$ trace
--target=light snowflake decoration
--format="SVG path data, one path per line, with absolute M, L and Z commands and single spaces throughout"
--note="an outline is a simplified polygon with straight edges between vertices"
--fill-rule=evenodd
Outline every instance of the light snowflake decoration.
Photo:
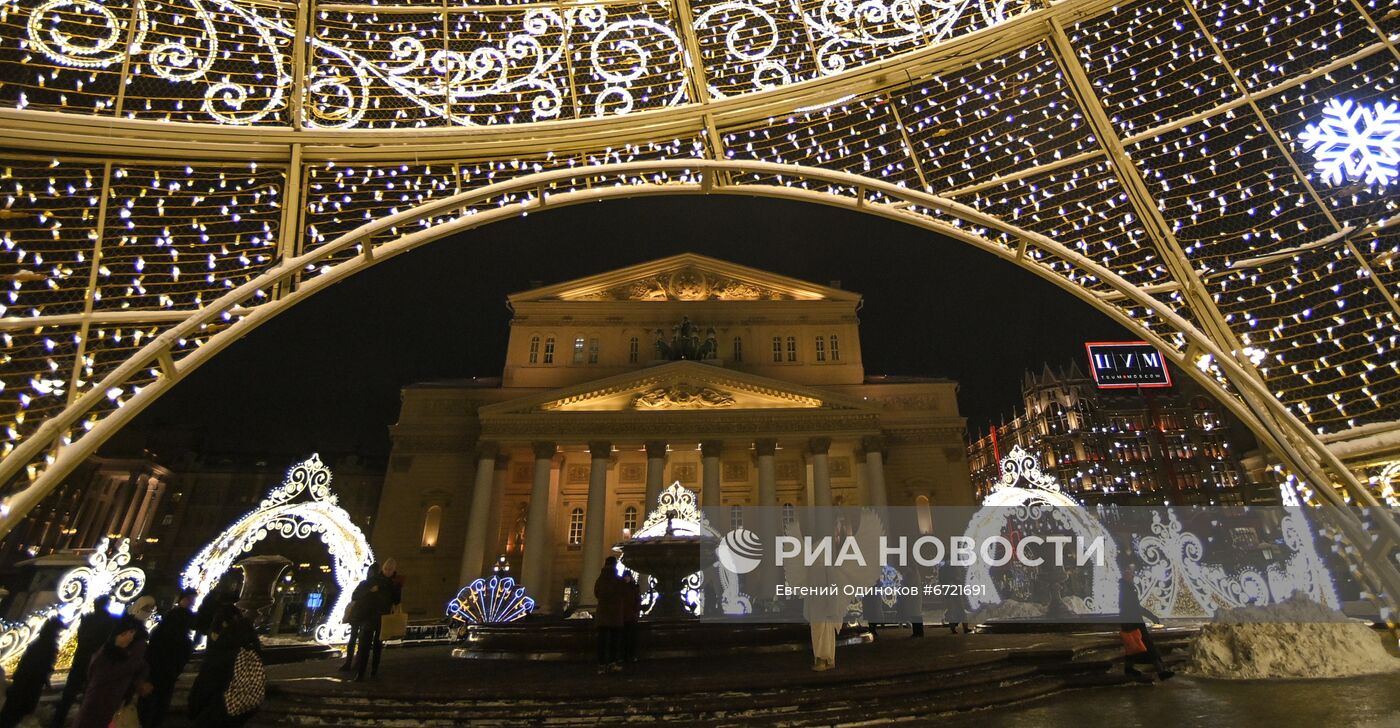
M 1331 184 L 1340 185 L 1347 179 L 1362 179 L 1368 184 L 1384 186 L 1400 177 L 1400 104 L 1376 101 L 1370 109 L 1351 100 L 1334 98 L 1325 103 L 1321 123 L 1308 125 L 1299 137 L 1305 149 L 1312 152 L 1316 160 L 1316 170 Z

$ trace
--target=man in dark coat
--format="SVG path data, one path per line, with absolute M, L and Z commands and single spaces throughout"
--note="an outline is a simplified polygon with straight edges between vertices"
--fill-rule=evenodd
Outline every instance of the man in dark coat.
M 396 579 L 397 574 L 395 560 L 390 559 L 381 564 L 372 565 L 369 575 L 353 592 L 353 605 L 356 613 L 351 616 L 351 624 L 357 627 L 359 639 L 356 649 L 357 681 L 363 680 L 368 667 L 371 678 L 377 675 L 382 649 L 380 633 L 383 616 L 389 614 L 401 600 L 401 580 Z
M 173 696 L 176 682 L 191 657 L 194 647 L 192 633 L 194 629 L 195 615 L 191 608 L 197 593 L 192 588 L 180 592 L 176 605 L 166 612 L 150 636 L 146 656 L 149 672 L 148 679 L 154 690 L 142 698 L 138 706 L 141 721 L 143 728 L 158 728 L 163 722 Z
M 25 650 L 12 677 L 11 685 L 5 695 L 4 707 L 0 711 L 0 728 L 14 728 L 37 707 L 41 694 L 48 685 L 57 660 L 60 636 L 65 626 L 60 618 L 55 616 L 45 622 L 38 635 Z
M 593 617 L 594 624 L 598 630 L 598 650 L 599 672 L 619 671 L 621 667 L 619 663 L 625 612 L 625 601 L 629 592 L 617 571 L 617 557 L 608 557 L 594 585 L 594 594 L 597 604 Z
M 75 651 L 65 687 L 58 703 L 51 724 L 52 728 L 63 728 L 71 708 L 86 688 L 88 670 L 93 657 L 107 642 L 112 630 L 119 620 L 109 611 L 110 599 L 109 595 L 101 595 L 94 600 L 92 611 L 82 617 L 77 631 Z

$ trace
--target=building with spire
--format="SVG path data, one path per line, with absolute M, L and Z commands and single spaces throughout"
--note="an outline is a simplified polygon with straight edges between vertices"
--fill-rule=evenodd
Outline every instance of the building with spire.
M 998 480 L 1000 456 L 1016 445 L 1040 455 L 1042 471 L 1053 475 L 1065 490 L 1087 504 L 1147 505 L 1157 503 L 1231 504 L 1245 502 L 1250 492 L 1240 458 L 1253 445 L 1239 424 L 1187 377 L 1174 375 L 1169 389 L 1099 389 L 1074 361 L 1056 371 L 1046 363 L 1038 374 L 1026 371 L 1022 383 L 1022 409 L 1008 420 L 969 440 L 968 459 L 973 484 L 981 497 Z

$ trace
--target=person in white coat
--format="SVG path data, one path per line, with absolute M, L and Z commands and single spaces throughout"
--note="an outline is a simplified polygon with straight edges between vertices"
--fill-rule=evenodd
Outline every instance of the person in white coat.
M 785 579 L 790 587 L 818 591 L 804 596 L 804 617 L 810 624 L 813 655 L 813 671 L 823 671 L 835 668 L 836 639 L 852 599 L 843 589 L 847 586 L 864 586 L 874 583 L 880 574 L 882 565 L 879 541 L 884 534 L 883 526 L 873 511 L 862 511 L 859 527 L 853 533 L 843 520 L 836 524 L 830 552 L 831 563 L 818 557 L 809 567 L 804 558 L 793 559 L 784 564 Z M 846 539 L 853 539 L 861 559 L 840 559 Z M 799 522 L 795 518 L 788 528 L 788 535 L 802 540 Z

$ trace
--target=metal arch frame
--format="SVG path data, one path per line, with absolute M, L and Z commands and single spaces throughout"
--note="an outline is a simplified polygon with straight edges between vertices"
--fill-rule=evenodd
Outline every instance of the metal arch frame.
M 708 139 L 706 153 L 723 157 L 715 129 L 795 114 L 794 110 L 853 94 L 875 95 L 935 72 L 958 69 L 1041 43 L 1053 48 L 1067 88 L 1099 128 L 1095 149 L 948 192 L 952 197 L 1097 158 L 1132 168 L 1122 146 L 1245 106 L 1264 125 L 1254 102 L 1381 51 L 1400 55 L 1359 3 L 1352 4 L 1379 35 L 1375 42 L 1347 56 L 1252 92 L 1243 87 L 1231 69 L 1239 93 L 1207 110 L 1142 131 L 1120 134 L 1102 115 L 1104 110 L 1073 54 L 1061 26 L 1105 14 L 1115 0 L 1060 0 L 1002 22 L 931 45 L 855 66 L 839 74 L 719 99 L 700 98 L 676 107 L 603 118 L 434 129 L 320 130 L 299 126 L 241 128 L 192 123 L 131 120 L 119 117 L 22 110 L 0 110 L 0 128 L 11 133 L 11 146 L 49 151 L 225 162 L 232 159 L 289 164 L 279 242 L 280 263 L 211 306 L 192 312 L 95 313 L 112 320 L 181 324 L 163 333 L 81 398 L 71 396 L 64 413 L 44 423 L 0 463 L 0 482 L 7 481 L 76 421 L 75 407 L 88 412 L 112 381 L 121 381 L 155 361 L 164 374 L 73 444 L 64 446 L 42 476 L 0 506 L 0 536 L 41 497 L 77 452 L 89 452 L 169 386 L 233 340 L 299 299 L 360 269 L 341 263 L 317 278 L 298 280 L 305 260 L 357 245 L 346 237 L 364 233 L 364 227 L 292 259 L 302 232 L 296 223 L 303 159 L 346 162 L 459 160 L 466 149 L 475 155 L 504 157 L 537 152 L 597 151 L 601 147 L 699 134 Z M 1177 243 L 1157 235 L 1158 252 L 1171 263 L 1172 282 L 1142 289 L 1051 241 L 967 208 L 939 208 L 957 203 L 842 172 L 774 165 L 782 175 L 839 183 L 860 191 L 858 199 L 775 186 L 726 185 L 725 172 L 758 170 L 768 163 L 687 160 L 613 165 L 538 174 L 468 192 L 450 199 L 537 190 L 540 208 L 615 197 L 717 192 L 790 198 L 856 209 L 898 219 L 963 240 L 1038 273 L 1129 327 L 1140 326 L 1109 301 L 1133 300 L 1169 323 L 1188 341 L 1183 350 L 1148 330 L 1143 332 L 1223 401 L 1328 502 L 1345 508 L 1345 499 L 1331 486 L 1334 479 L 1362 506 L 1376 507 L 1375 498 L 1301 421 L 1280 404 L 1238 352 L 1240 347 Z M 703 184 L 631 185 L 603 192 L 544 195 L 548 181 L 592 174 L 629 173 L 633 170 L 709 170 Z M 1400 543 L 1400 526 L 1386 517 L 1376 522 L 1384 537 L 1373 544 L 1358 521 L 1348 535 L 1370 562 L 1382 564 L 1381 586 L 1394 605 L 1400 584 L 1384 555 Z M 900 208 L 865 199 L 866 190 L 934 209 L 1019 239 L 1023 249 L 1016 254 L 971 233 Z M 457 226 L 409 241 L 425 229 L 382 245 L 367 244 L 356 266 L 399 253 L 438 237 L 510 215 L 515 205 L 444 224 Z M 1021 256 L 1027 243 L 1069 262 L 1119 291 L 1113 299 L 1104 298 Z M 176 364 L 169 346 L 193 319 L 208 321 L 225 315 L 242 319 Z M 245 310 L 223 300 L 264 280 L 297 285 L 269 287 L 274 300 Z M 1177 290 L 1205 331 L 1196 330 L 1150 293 Z M 703 85 L 704 68 L 692 36 L 686 43 L 685 83 Z M 1130 197 L 1131 208 L 1140 221 L 1157 215 L 1153 198 L 1139 186 Z M 1191 364 L 1199 354 L 1209 354 L 1234 392 Z M 302 73 L 293 72 L 292 123 L 303 118 Z M 307 36 L 299 30 L 289 51 L 298 69 L 306 64 Z M 47 325 L 59 317 L 0 321 L 0 328 Z M 297 28 L 305 26 L 307 2 L 298 3 Z M 1217 49 L 1220 44 L 1199 19 L 1202 35 Z M 123 62 L 121 89 L 125 89 L 130 63 Z M 556 2 L 514 7 L 555 7 Z M 1193 12 L 1191 0 L 1174 0 Z M 95 321 L 94 315 L 81 315 L 79 323 Z M 923 180 L 916 155 L 911 161 Z
M 732 194 L 797 200 L 854 210 L 905 222 L 968 243 L 1047 279 L 1161 347 L 1180 367 L 1213 392 L 1294 470 L 1309 480 L 1323 499 L 1339 511 L 1339 521 L 1351 542 L 1371 552 L 1373 540 L 1331 485 L 1335 477 L 1364 508 L 1381 507 L 1348 469 L 1225 350 L 1157 299 L 1090 259 L 1042 235 L 1025 230 L 947 198 L 844 172 L 766 162 L 694 160 L 623 163 L 541 172 L 467 191 L 375 220 L 295 258 L 289 258 L 199 310 L 156 337 L 91 390 L 46 422 L 0 464 L 0 479 L 10 478 L 51 440 L 102 401 L 105 392 L 155 362 L 162 376 L 98 422 L 84 437 L 60 450 L 54 462 L 28 487 L 11 496 L 0 522 L 2 536 L 83 460 L 129 420 L 193 370 L 262 323 L 321 290 L 379 262 L 452 234 L 522 215 L 597 200 L 677 194 Z M 1181 350 L 1116 307 L 1025 255 L 1027 244 L 1093 274 L 1125 298 L 1153 312 L 1187 340 Z M 551 194 L 549 186 L 576 178 L 606 175 L 638 178 L 660 172 L 701 174 L 701 182 L 608 186 Z M 782 175 L 806 181 L 845 186 L 857 191 L 856 198 L 780 185 L 714 184 L 722 173 Z M 239 308 L 257 290 L 268 290 L 301 274 L 308 265 L 361 245 L 361 252 L 302 282 L 285 296 L 251 308 Z M 374 239 L 389 229 L 443 216 L 510 193 L 534 193 L 522 201 L 455 218 L 376 244 Z M 1024 244 L 1015 251 L 965 229 L 907 210 L 915 205 L 1010 236 Z M 1400 594 L 1400 574 L 1378 553 L 1367 559 L 1368 574 L 1397 608 L 1393 595 Z M 227 317 L 239 319 L 176 362 L 170 347 L 180 339 L 195 336 L 201 326 Z M 1210 354 L 1230 385 L 1246 395 L 1246 402 L 1193 364 L 1196 356 Z M 1400 543 L 1400 528 L 1392 519 L 1376 519 L 1385 537 L 1375 543 Z M 870 192 L 901 202 L 890 204 L 867 199 Z
M 508 124 L 400 129 L 324 129 L 288 126 L 228 126 L 216 124 L 117 118 L 40 110 L 0 108 L 0 130 L 11 133 L 10 145 L 67 152 L 171 155 L 171 144 L 180 144 L 179 160 L 239 160 L 286 162 L 288 145 L 302 145 L 307 159 L 332 158 L 345 161 L 411 157 L 420 161 L 458 158 L 467 142 L 475 153 L 520 155 L 537 151 L 591 150 L 610 143 L 657 139 L 704 129 L 708 120 L 717 126 L 791 115 L 794 109 L 853 94 L 871 93 L 938 70 L 959 69 L 1050 39 L 1050 19 L 1069 24 L 1101 15 L 1116 5 L 1118 0 L 1056 0 L 1047 6 L 938 43 L 860 65 L 836 75 L 818 77 L 760 91 L 614 116 Z M 557 2 L 511 5 L 521 10 L 559 7 Z M 396 6 L 363 6 L 382 13 Z M 684 67 L 689 74 L 697 67 L 694 62 Z

